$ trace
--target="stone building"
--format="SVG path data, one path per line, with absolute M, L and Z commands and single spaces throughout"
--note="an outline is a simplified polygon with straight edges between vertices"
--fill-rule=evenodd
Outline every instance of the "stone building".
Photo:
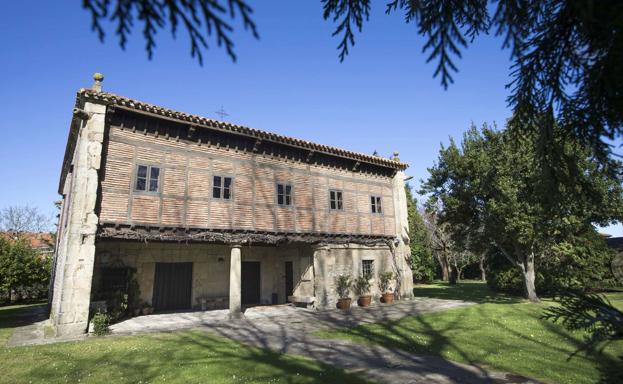
M 57 335 L 78 334 L 86 331 L 90 305 L 98 288 L 119 278 L 114 272 L 119 265 L 134 268 L 142 300 L 152 304 L 156 311 L 195 309 L 201 301 L 229 308 L 232 317 L 239 316 L 246 305 L 283 303 L 290 301 L 311 304 L 318 308 L 333 308 L 337 299 L 334 287 L 335 276 L 345 273 L 355 276 L 370 271 L 375 279 L 382 271 L 397 273 L 395 292 L 399 299 L 412 295 L 404 173 L 407 166 L 396 157 L 390 159 L 353 152 L 167 109 L 102 91 L 103 76 L 96 74 L 93 88 L 78 90 L 58 189 L 63 198 L 54 271 L 50 319 Z M 376 282 L 372 281 L 372 296 L 380 296 Z

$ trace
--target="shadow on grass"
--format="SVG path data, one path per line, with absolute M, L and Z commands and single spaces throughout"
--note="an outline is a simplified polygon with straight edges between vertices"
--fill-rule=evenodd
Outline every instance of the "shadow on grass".
M 15 378 L 27 379 L 33 382 L 126 382 L 130 383 L 162 381 L 181 383 L 266 383 L 270 382 L 297 383 L 334 383 L 365 384 L 364 380 L 334 367 L 304 359 L 290 357 L 263 349 L 250 347 L 222 338 L 195 331 L 166 334 L 157 334 L 140 337 L 110 337 L 79 342 L 36 347 L 36 355 L 39 363 L 16 367 L 22 371 L 13 373 Z M 33 356 L 32 347 L 13 349 L 12 354 L 22 354 L 26 357 Z
M 497 293 L 489 289 L 485 283 L 478 281 L 463 281 L 455 285 L 451 285 L 446 282 L 436 282 L 429 284 L 417 286 L 413 289 L 415 297 L 424 297 L 441 299 L 469 301 L 479 303 L 489 303 L 510 304 L 522 302 L 524 298 Z
M 0 328 L 13 328 L 32 324 L 39 321 L 45 320 L 46 316 L 46 303 L 37 303 L 39 304 L 17 305 L 0 307 Z

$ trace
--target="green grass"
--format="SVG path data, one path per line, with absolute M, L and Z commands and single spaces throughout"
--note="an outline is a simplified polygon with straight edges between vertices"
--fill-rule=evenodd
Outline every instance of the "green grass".
M 362 379 L 335 368 L 307 359 L 291 357 L 256 348 L 251 348 L 224 338 L 209 335 L 198 331 L 143 335 L 145 336 L 90 338 L 85 341 L 26 347 L 4 347 L 15 327 L 25 323 L 24 315 L 32 306 L 0 307 L 0 383 L 179 383 L 365 383 Z
M 585 334 L 580 332 L 571 333 L 559 325 L 540 319 L 543 310 L 553 302 L 545 301 L 536 305 L 511 296 L 497 295 L 489 290 L 483 283 L 467 282 L 454 287 L 441 283 L 417 286 L 414 291 L 417 297 L 428 297 L 470 300 L 481 303 L 473 306 L 426 314 L 415 317 L 407 317 L 396 322 L 366 325 L 348 329 L 320 332 L 320 336 L 328 338 L 342 338 L 361 343 L 375 343 L 419 354 L 437 355 L 454 361 L 475 364 L 492 369 L 510 372 L 552 383 L 595 383 L 601 380 L 605 382 L 623 382 L 623 370 L 617 356 L 623 355 L 623 342 L 612 343 L 600 356 L 589 356 L 578 354 L 570 358 L 571 354 L 578 349 Z M 623 294 L 608 295 L 613 304 L 623 307 Z

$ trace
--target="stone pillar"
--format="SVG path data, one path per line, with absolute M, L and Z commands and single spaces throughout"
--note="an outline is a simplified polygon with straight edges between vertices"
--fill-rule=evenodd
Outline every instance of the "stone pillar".
M 399 298 L 409 298 L 413 296 L 413 277 L 411 267 L 411 257 L 408 219 L 407 200 L 405 189 L 405 173 L 399 170 L 394 177 L 392 182 L 394 199 L 393 200 L 395 212 L 396 238 L 394 254 L 394 269 L 397 276 L 396 287 Z
M 313 273 L 313 279 L 314 295 L 316 302 L 316 307 L 321 308 L 326 308 L 330 306 L 330 292 L 327 288 L 327 285 L 332 283 L 328 280 L 330 277 L 326 267 L 326 258 L 329 247 L 325 244 L 317 244 L 312 247 L 313 255 L 312 254 Z
M 98 218 L 94 211 L 97 199 L 98 181 L 105 124 L 106 105 L 86 102 L 75 118 L 83 119 L 73 122 L 78 125 L 78 129 L 72 164 L 73 171 L 66 176 L 71 179 L 70 187 L 65 198 L 69 204 L 66 230 L 58 229 L 61 236 L 59 250 L 56 258 L 54 292 L 50 315 L 50 320 L 55 336 L 77 335 L 86 332 L 88 321 L 95 252 L 95 235 L 97 230 Z
M 241 245 L 236 244 L 231 246 L 230 257 L 230 277 L 229 300 L 229 317 L 235 319 L 243 317 L 241 302 Z

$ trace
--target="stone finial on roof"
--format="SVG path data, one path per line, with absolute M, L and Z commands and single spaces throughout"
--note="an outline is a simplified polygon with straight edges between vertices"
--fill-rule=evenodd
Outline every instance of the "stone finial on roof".
M 92 88 L 94 91 L 101 92 L 102 90 L 102 82 L 104 79 L 104 75 L 101 73 L 97 72 L 93 74 L 94 83 L 92 87 Z
M 400 152 L 395 151 L 393 154 L 392 160 L 393 159 L 395 161 L 400 162 L 399 153 Z

